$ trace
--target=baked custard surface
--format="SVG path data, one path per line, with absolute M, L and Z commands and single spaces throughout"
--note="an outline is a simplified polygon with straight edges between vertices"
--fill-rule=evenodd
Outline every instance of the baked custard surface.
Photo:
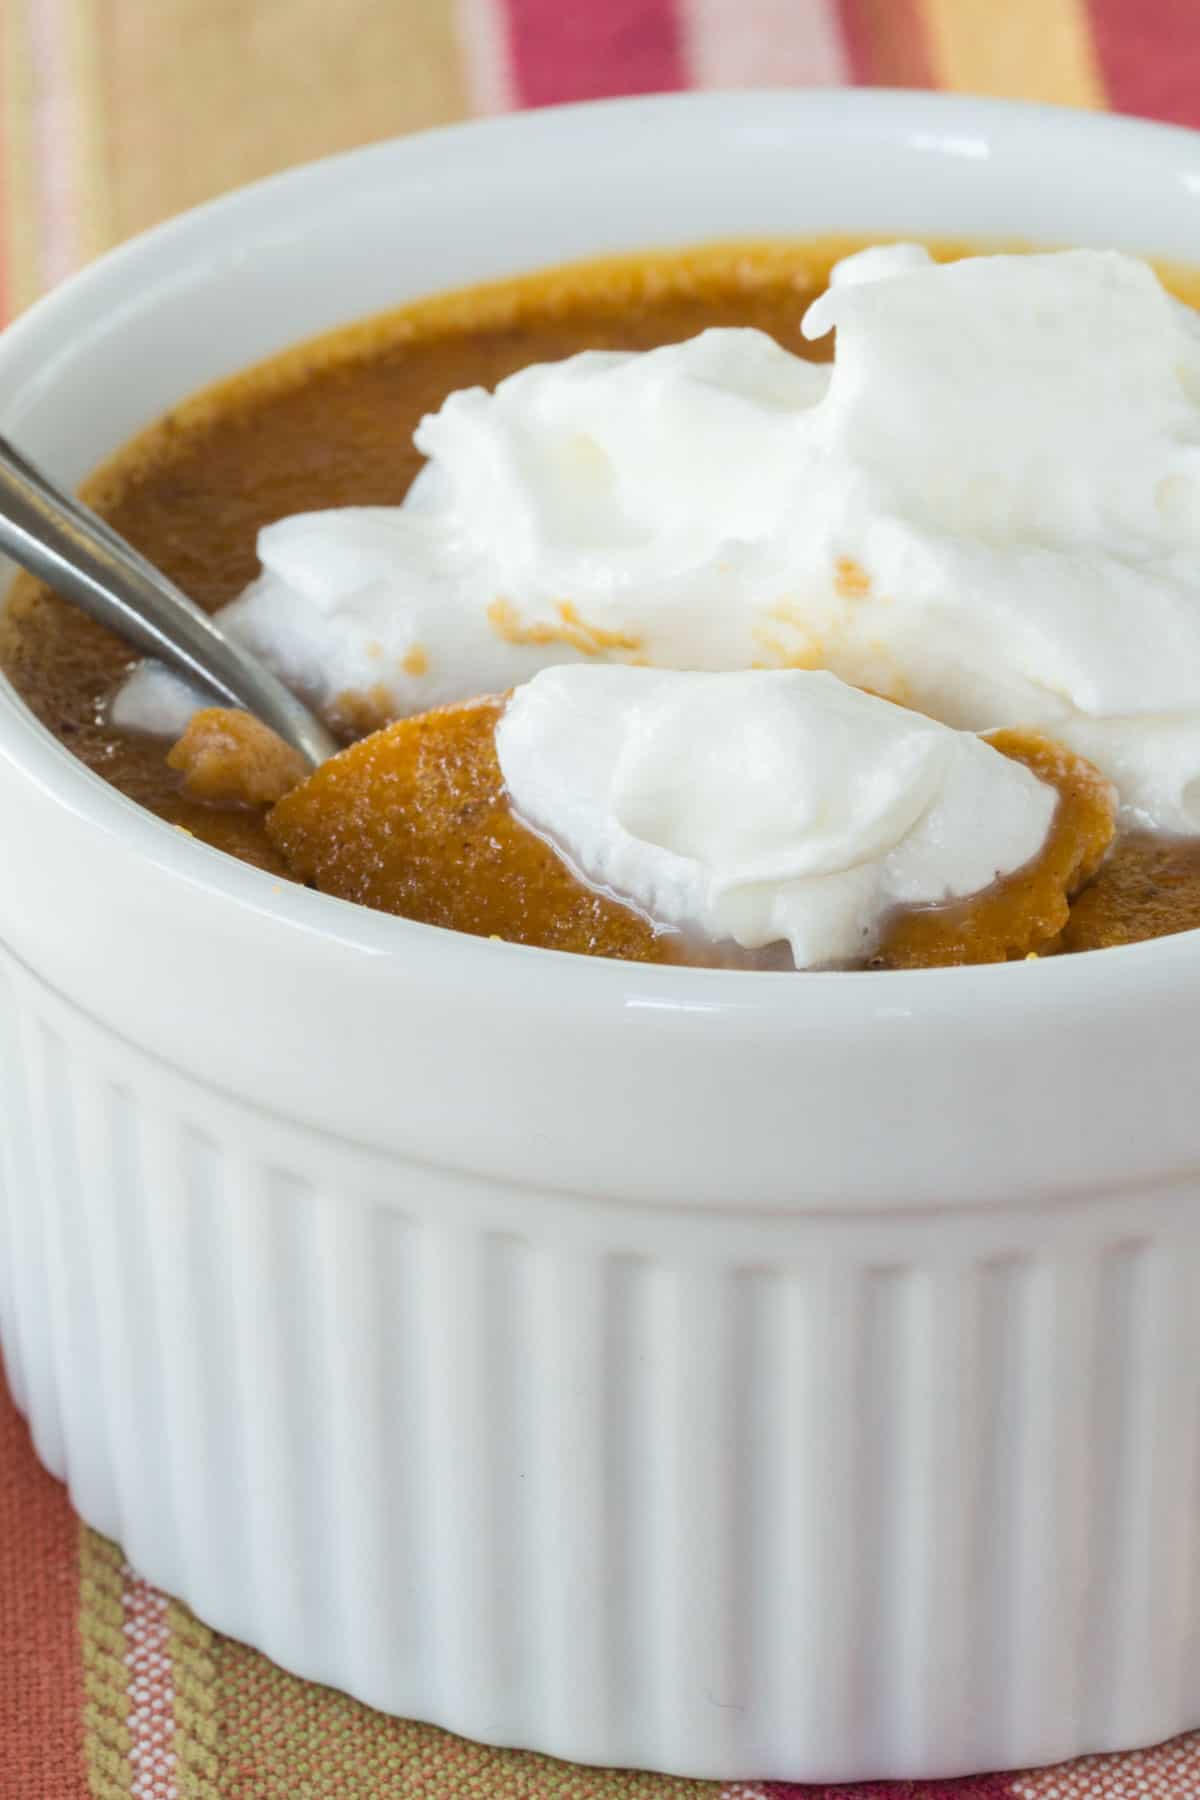
M 658 929 L 629 906 L 578 881 L 557 851 L 516 817 L 508 804 L 495 748 L 495 728 L 505 702 L 488 699 L 444 708 L 398 722 L 343 752 L 284 797 L 267 816 L 267 833 L 294 875 L 326 893 L 422 922 L 543 947 L 643 961 L 779 968 L 778 945 L 756 954 Z M 1038 953 L 1052 945 L 1068 921 L 1069 898 L 1098 868 L 1113 837 L 1110 789 L 1089 764 L 1036 734 L 1011 731 L 993 734 L 994 746 L 1055 787 L 1060 797 L 1046 843 L 1038 857 L 984 894 L 942 906 L 904 910 L 887 925 L 871 967 L 893 968 L 1001 961 Z
M 186 403 L 118 455 L 88 486 L 88 497 L 118 529 L 210 611 L 233 599 L 258 571 L 254 543 L 261 527 L 286 514 L 347 505 L 396 505 L 423 463 L 411 440 L 417 421 L 459 387 L 494 384 L 517 369 L 591 348 L 645 349 L 687 338 L 712 325 L 754 325 L 809 360 L 827 361 L 831 345 L 804 340 L 799 321 L 837 260 L 871 240 L 835 238 L 792 244 L 726 245 L 582 265 L 423 302 L 304 346 Z M 162 818 L 240 859 L 428 922 L 561 948 L 645 960 L 720 961 L 779 967 L 779 955 L 684 943 L 611 897 L 583 887 L 554 853 L 510 817 L 501 793 L 480 780 L 495 702 L 443 710 L 461 715 L 448 730 L 443 713 L 408 723 L 401 757 L 390 734 L 359 754 L 378 791 L 420 786 L 427 813 L 404 871 L 351 872 L 350 825 L 298 845 L 298 801 L 268 810 L 296 777 L 252 733 L 231 744 L 229 768 L 210 744 L 206 772 L 191 758 L 187 778 L 159 741 L 113 727 L 107 708 L 132 664 L 128 647 L 29 580 L 20 581 L 0 621 L 0 666 L 38 717 L 88 766 Z M 1133 835 L 1120 838 L 1104 860 L 1082 779 L 1060 807 L 1052 855 L 976 900 L 912 912 L 891 926 L 873 962 L 883 967 L 976 961 L 1124 943 L 1200 926 L 1200 845 Z M 379 723 L 368 696 L 348 696 L 341 721 L 348 741 Z M 1171 290 L 1195 304 L 1200 297 L 1200 276 L 1162 271 Z M 530 841 L 504 876 L 497 850 L 515 832 Z M 470 876 L 489 866 L 497 879 L 472 893 Z M 258 764 L 257 788 L 245 786 L 245 757 Z M 965 254 L 972 246 L 941 245 L 938 256 Z M 371 821 L 361 812 L 353 827 L 370 836 Z M 1061 827 L 1074 819 L 1070 848 Z

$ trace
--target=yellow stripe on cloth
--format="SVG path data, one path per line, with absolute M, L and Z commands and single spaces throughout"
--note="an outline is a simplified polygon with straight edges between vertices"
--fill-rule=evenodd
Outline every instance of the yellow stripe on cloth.
M 10 317 L 32 302 L 40 292 L 40 259 L 33 143 L 34 74 L 26 8 L 19 0 L 0 0 L 0 159 L 4 165 L 0 193 L 3 202 L 0 226 L 5 274 L 5 307 Z
M 147 0 L 105 0 L 105 28 L 100 54 L 110 165 L 112 234 L 119 239 L 211 196 L 286 166 L 397 133 L 415 131 L 461 117 L 469 110 L 450 0 L 290 0 L 285 4 L 247 6 L 244 0 L 172 0 L 172 4 L 147 4 Z
M 131 1740 L 128 1724 L 130 1701 L 122 1597 L 124 1585 L 122 1552 L 112 1543 L 82 1524 L 79 1528 L 79 1620 L 85 1699 L 83 1720 L 85 1760 L 94 1800 L 115 1800 L 130 1793 L 133 1773 L 130 1757 Z
M 222 1800 L 220 1761 L 220 1723 L 218 1709 L 217 1660 L 220 1639 L 178 1602 L 170 1601 L 167 1608 L 170 1658 L 174 1690 L 174 1730 L 175 1776 L 179 1800 Z
M 1105 106 L 1105 92 L 1091 34 L 1085 0 L 922 0 L 935 78 L 942 87 L 958 91 L 1096 108 Z
M 98 9 L 103 0 L 65 0 L 66 55 L 73 113 L 72 182 L 75 193 L 79 257 L 84 262 L 110 247 L 115 240 L 110 210 L 108 124 L 105 114 L 103 84 L 102 35 Z
M 357 1800 L 441 1800 L 474 1793 L 492 1800 L 720 1800 L 722 1784 L 647 1773 L 577 1766 L 531 1752 L 488 1748 L 436 1727 L 380 1714 L 342 1694 L 288 1674 L 257 1652 L 204 1627 L 179 1601 L 165 1603 L 167 1664 L 159 1680 L 172 1691 L 172 1778 L 180 1800 L 229 1800 L 234 1794 L 257 1800 L 295 1800 L 302 1795 L 354 1794 Z M 129 1629 L 129 1587 L 155 1598 L 126 1568 L 120 1548 L 80 1525 L 80 1629 L 86 1698 L 84 1724 L 86 1765 L 95 1800 L 119 1800 L 135 1791 L 137 1771 Z
M 719 1783 L 568 1764 L 530 1752 L 490 1749 L 430 1725 L 386 1717 L 334 1691 L 298 1680 L 275 1667 L 262 1656 L 229 1640 L 215 1639 L 221 1769 L 237 1770 L 242 1786 L 236 1790 L 261 1800 L 295 1800 L 296 1795 L 354 1794 L 364 1800 L 440 1800 L 476 1794 L 489 1800 L 720 1800 Z M 180 1800 L 207 1800 L 200 1789 L 190 1796 L 185 1788 Z

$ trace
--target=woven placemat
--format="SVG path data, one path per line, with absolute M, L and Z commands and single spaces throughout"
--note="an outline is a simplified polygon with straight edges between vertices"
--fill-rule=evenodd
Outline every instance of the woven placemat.
M 528 1752 L 493 1750 L 432 1726 L 383 1716 L 341 1694 L 291 1676 L 259 1654 L 210 1630 L 179 1604 L 141 1581 L 116 1546 L 77 1521 L 63 1489 L 37 1464 L 25 1428 L 0 1381 L 0 1794 L 8 1800 L 335 1800 L 813 1800 L 1199 1800 L 1200 1731 L 1147 1752 L 1085 1759 L 1049 1770 L 935 1782 L 807 1786 L 678 1780 L 656 1774 L 584 1768 Z

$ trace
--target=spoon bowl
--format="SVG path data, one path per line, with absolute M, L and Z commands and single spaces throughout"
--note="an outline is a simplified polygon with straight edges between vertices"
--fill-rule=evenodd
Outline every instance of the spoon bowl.
M 80 500 L 61 489 L 0 434 L 0 551 L 144 654 L 158 659 L 184 678 L 209 690 L 219 703 L 248 710 L 303 755 L 314 769 L 341 748 L 318 718 L 259 659 L 229 637 L 212 618 Z

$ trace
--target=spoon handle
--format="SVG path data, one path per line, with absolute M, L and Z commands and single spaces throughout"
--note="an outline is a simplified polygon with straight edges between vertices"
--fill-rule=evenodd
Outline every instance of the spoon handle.
M 85 505 L 59 489 L 0 434 L 0 550 L 55 591 L 148 656 L 159 659 L 185 678 L 210 690 L 223 703 L 250 711 L 303 754 L 314 768 L 340 748 L 313 713 L 258 660 L 222 632 L 210 617 Z

